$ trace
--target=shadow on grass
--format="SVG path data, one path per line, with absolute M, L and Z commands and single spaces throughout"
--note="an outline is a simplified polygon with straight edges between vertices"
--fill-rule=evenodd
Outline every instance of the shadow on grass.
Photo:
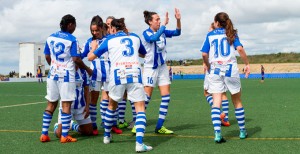
M 147 123 L 146 121 L 147 126 L 146 127 L 154 125 L 155 126 L 156 126 L 157 120 L 158 119 L 147 119 Z
M 248 137 L 251 137 L 257 133 L 262 131 L 262 128 L 258 126 L 257 126 L 253 128 L 246 128 L 248 135 Z M 234 137 L 238 137 L 240 132 L 239 129 L 235 129 L 237 130 L 228 131 L 226 132 L 226 136 Z
M 169 129 L 173 131 L 174 131 L 175 135 L 176 133 L 176 131 L 180 131 L 190 129 L 197 128 L 198 130 L 199 126 L 200 125 L 192 124 L 183 124 L 185 125 L 180 125 L 172 127 L 166 127 Z
M 237 124 L 237 121 L 235 117 L 234 117 L 229 120 L 229 121 L 231 125 Z M 247 126 L 247 122 L 253 121 L 251 120 L 253 119 L 248 119 L 246 116 L 245 121 Z

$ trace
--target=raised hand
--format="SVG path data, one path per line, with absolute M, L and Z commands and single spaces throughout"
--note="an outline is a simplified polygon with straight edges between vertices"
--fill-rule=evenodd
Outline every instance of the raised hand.
M 166 26 L 167 25 L 169 21 L 168 12 L 166 12 L 164 25 Z
M 175 8 L 175 17 L 177 20 L 181 19 L 181 15 L 179 9 Z

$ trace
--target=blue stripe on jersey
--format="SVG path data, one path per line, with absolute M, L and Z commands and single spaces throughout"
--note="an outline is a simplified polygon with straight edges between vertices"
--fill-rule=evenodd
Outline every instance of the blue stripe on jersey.
M 58 81 L 59 78 L 57 74 L 55 74 L 53 80 Z
M 95 80 L 96 82 L 97 76 L 97 71 L 96 62 L 94 61 L 92 61 L 92 63 L 94 67 L 91 80 Z
M 106 81 L 106 77 L 107 79 L 106 75 L 107 77 L 105 65 L 105 61 L 100 61 L 101 70 L 102 76 L 101 81 L 104 81 L 102 82 Z
M 64 82 L 69 82 L 69 71 L 67 69 L 66 74 L 66 76 L 64 76 Z
M 114 76 L 115 80 L 113 81 L 115 81 L 115 85 L 120 85 L 121 83 L 120 77 L 117 76 L 117 71 L 120 69 L 116 69 L 115 71 L 114 69 Z
M 89 85 L 89 83 L 87 75 L 85 70 L 83 69 L 78 69 L 76 72 L 75 76 L 76 86 L 76 98 L 72 105 L 72 108 L 75 109 L 76 109 L 86 106 L 86 103 L 84 95 L 84 87 Z
M 229 65 L 229 69 L 227 71 L 226 69 L 225 76 L 227 77 L 231 77 L 232 69 L 232 64 L 227 64 Z
M 156 52 L 157 50 L 157 46 L 155 41 L 154 43 L 154 58 L 153 67 L 151 68 L 156 69 L 158 66 L 158 61 L 157 63 L 158 57 L 158 53 Z
M 86 57 L 87 57 L 88 54 L 90 50 L 90 42 L 92 41 L 92 37 L 90 38 L 89 38 L 85 44 L 83 52 L 82 51 L 81 57 L 82 59 Z
M 142 79 L 141 75 L 142 73 L 140 68 L 139 67 L 140 74 L 138 76 L 138 82 L 144 84 L 142 83 Z
M 81 91 L 81 95 L 82 97 L 80 99 L 80 103 L 82 107 L 84 107 L 86 103 L 85 103 L 84 90 Z
M 127 75 L 126 77 L 127 83 L 133 83 L 133 75 Z
M 72 108 L 77 109 L 78 109 L 79 99 L 78 101 L 79 94 L 79 90 L 76 89 L 76 98 L 74 102 L 74 107 Z

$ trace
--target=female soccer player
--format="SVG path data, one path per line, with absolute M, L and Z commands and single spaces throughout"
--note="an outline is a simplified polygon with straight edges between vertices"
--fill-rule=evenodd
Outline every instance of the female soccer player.
M 222 125 L 228 127 L 230 126 L 230 123 L 228 119 L 229 107 L 229 102 L 225 91 L 224 93 L 222 93 L 222 111 L 220 116 L 221 122 Z M 205 71 L 204 84 L 204 95 L 207 101 L 211 108 L 213 104 L 213 101 L 212 94 L 208 93 L 208 84 L 209 84 L 207 79 L 208 71 L 206 69 L 205 63 L 203 63 L 204 73 Z M 210 32 L 215 29 L 214 25 L 214 21 L 210 26 L 208 32 Z
M 221 12 L 215 15 L 214 21 L 214 25 L 216 29 L 208 33 L 201 49 L 203 58 L 206 68 L 209 72 L 208 77 L 209 86 L 207 91 L 213 95 L 213 105 L 211 111 L 212 122 L 214 127 L 215 135 L 214 142 L 221 143 L 226 141 L 221 134 L 220 108 L 222 100 L 222 93 L 228 89 L 230 91 L 232 99 L 235 109 L 235 113 L 238 123 L 240 129 L 240 133 L 239 137 L 243 139 L 247 137 L 247 133 L 245 127 L 245 122 L 244 109 L 242 105 L 241 96 L 241 84 L 238 71 L 237 62 L 234 52 L 237 50 L 241 58 L 246 65 L 244 70 L 247 78 L 250 73 L 250 68 L 247 56 L 243 47 L 239 40 L 236 29 L 234 29 L 233 25 L 228 15 L 223 12 Z
M 71 113 L 73 118 L 77 123 L 72 122 L 71 129 L 84 135 L 92 135 L 93 129 L 92 122 L 89 115 L 89 105 L 90 101 L 89 84 L 89 77 L 86 72 L 86 71 L 77 67 L 76 70 L 75 78 L 76 84 L 76 98 L 74 102 L 72 103 L 71 108 Z M 54 125 L 54 132 L 57 137 L 61 137 L 62 123 L 60 114 L 62 107 L 60 103 L 60 108 L 58 117 L 58 121 L 59 122 Z
M 128 99 L 135 102 L 135 108 L 137 113 L 136 124 L 136 152 L 141 152 L 153 150 L 151 146 L 148 146 L 143 143 L 143 139 L 146 125 L 145 104 L 144 100 L 145 98 L 145 93 L 143 88 L 140 65 L 138 55 L 143 57 L 146 53 L 145 49 L 141 42 L 140 38 L 134 33 L 129 33 L 124 22 L 124 18 L 119 19 L 114 19 L 111 23 L 113 34 L 109 37 L 101 44 L 99 48 L 97 42 L 93 42 L 92 49 L 88 55 L 88 59 L 91 60 L 101 56 L 104 53 L 108 52 L 111 63 L 109 87 L 109 104 L 105 114 L 105 130 L 103 143 L 107 144 L 111 142 L 111 128 L 115 119 L 115 115 L 117 114 L 116 109 L 118 105 L 118 102 L 122 100 L 125 90 L 127 91 L 127 95 Z
M 40 138 L 40 142 L 49 142 L 48 130 L 52 119 L 52 116 L 57 106 L 59 98 L 62 103 L 61 122 L 62 120 L 62 134 L 60 140 L 61 143 L 71 142 L 75 142 L 78 140 L 71 137 L 68 133 L 72 116 L 70 111 L 71 103 L 75 100 L 76 94 L 75 71 L 75 64 L 80 68 L 85 69 L 91 76 L 92 72 L 81 60 L 78 46 L 78 42 L 76 38 L 72 34 L 76 28 L 76 19 L 71 15 L 69 14 L 62 17 L 60 24 L 61 31 L 54 33 L 48 37 L 46 42 L 44 51 L 47 62 L 50 66 L 50 68 L 47 80 L 47 94 L 45 98 L 49 101 L 43 115 L 43 123 L 42 134 Z
M 90 87 L 91 93 L 90 114 L 93 125 L 93 133 L 94 135 L 98 135 L 98 129 L 96 121 L 97 119 L 97 103 L 102 85 L 103 87 L 103 91 L 108 91 L 108 77 L 110 64 L 107 52 L 100 57 L 92 61 L 91 66 L 90 66 L 93 71 L 93 74 L 92 74 Z M 83 56 L 85 58 L 91 49 L 91 43 L 93 40 L 97 40 L 99 44 L 102 42 L 107 33 L 102 19 L 101 17 L 97 15 L 92 18 L 91 22 L 90 29 L 92 36 L 90 39 L 88 39 L 84 47 Z M 101 102 L 100 105 L 100 109 L 102 119 L 104 118 L 103 114 L 101 111 L 103 108 L 107 107 L 108 103 L 108 101 L 107 97 L 103 97 Z M 113 128 L 114 132 L 118 133 L 122 133 L 121 129 L 120 131 L 116 126 L 114 127 Z
M 177 25 L 176 30 L 166 30 L 166 25 L 169 23 L 168 12 L 166 13 L 165 20 L 161 26 L 161 21 L 159 15 L 154 12 L 144 11 L 144 15 L 145 21 L 150 27 L 143 32 L 143 39 L 144 37 L 143 44 L 147 51 L 145 58 L 143 77 L 144 88 L 146 93 L 146 107 L 150 101 L 154 87 L 158 85 L 162 99 L 159 111 L 159 116 L 155 131 L 156 133 L 163 134 L 173 134 L 173 131 L 170 130 L 163 126 L 168 110 L 170 99 L 170 86 L 171 82 L 170 81 L 168 68 L 166 64 L 166 56 L 167 52 L 166 47 L 166 37 L 170 38 L 174 36 L 179 36 L 181 33 L 181 17 L 179 9 L 175 8 L 175 17 L 177 21 Z

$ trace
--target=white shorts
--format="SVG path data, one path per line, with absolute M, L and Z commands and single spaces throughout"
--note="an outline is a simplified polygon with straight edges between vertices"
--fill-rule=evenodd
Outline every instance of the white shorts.
M 104 82 L 102 88 L 101 86 L 101 90 L 109 92 L 107 91 L 109 91 L 108 88 L 109 82 Z
M 204 90 L 208 90 L 209 85 L 207 77 L 209 75 L 205 75 L 204 78 L 204 83 L 203 84 Z
M 144 86 L 156 87 L 156 85 L 161 86 L 166 85 L 170 85 L 171 83 L 169 73 L 169 71 L 166 64 L 165 64 L 161 66 L 160 67 L 159 65 L 157 69 L 148 68 L 144 68 L 143 77 L 143 82 Z
M 90 116 L 88 116 L 85 120 L 84 115 L 85 117 L 84 108 L 86 107 L 80 107 L 82 108 L 75 109 L 71 109 L 72 118 L 74 121 L 75 119 L 78 125 L 83 125 L 87 124 L 92 123 Z M 60 106 L 59 110 L 58 119 L 58 124 L 61 124 L 61 112 L 62 108 Z
M 76 98 L 76 83 L 74 82 L 69 82 L 57 81 L 47 78 L 47 94 L 45 97 L 47 100 L 51 102 L 55 102 L 59 100 L 59 99 L 62 101 L 74 101 Z
M 131 83 L 129 84 L 125 84 L 119 85 L 109 84 L 109 97 L 113 99 L 114 101 L 119 102 L 123 99 L 124 93 L 126 89 L 127 91 L 127 99 L 133 102 L 145 101 L 145 97 L 146 97 L 144 90 L 144 88 L 143 84 L 139 83 Z
M 90 91 L 100 91 L 102 86 L 103 86 L 103 82 L 101 81 L 99 81 L 91 80 L 90 84 L 89 88 L 90 86 Z
M 241 85 L 240 78 L 234 77 L 229 77 L 221 76 L 213 74 L 209 74 L 208 76 L 207 74 L 207 79 L 209 83 L 208 90 L 208 92 L 212 94 L 213 93 L 222 93 L 227 91 L 228 90 L 229 90 L 231 94 L 235 94 L 241 91 Z

